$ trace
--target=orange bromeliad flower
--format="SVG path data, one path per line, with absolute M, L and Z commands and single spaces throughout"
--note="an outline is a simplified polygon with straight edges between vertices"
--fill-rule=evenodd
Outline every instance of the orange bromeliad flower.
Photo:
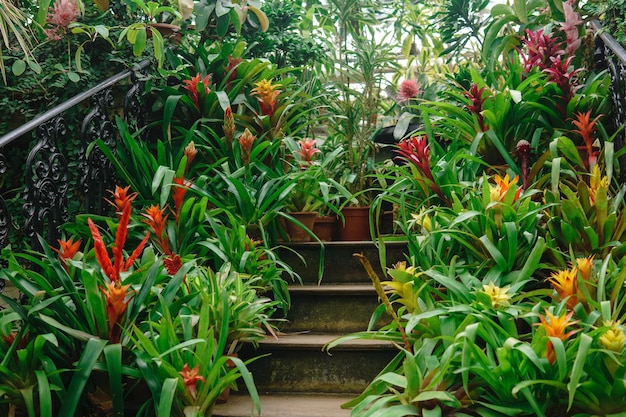
M 130 186 L 122 188 L 123 187 L 116 186 L 115 190 L 110 193 L 114 196 L 113 201 L 106 199 L 104 200 L 116 208 L 116 213 L 120 216 L 127 208 L 130 209 L 132 201 L 137 197 L 137 193 L 128 193 Z
M 572 269 L 559 271 L 552 274 L 549 280 L 552 285 L 561 299 L 567 299 L 567 308 L 572 309 L 579 301 L 577 294 L 578 290 L 578 267 L 573 267 Z
M 50 248 L 56 252 L 61 260 L 65 262 L 65 261 L 73 259 L 77 252 L 79 248 L 82 241 L 80 239 L 75 242 L 74 243 L 72 238 L 66 240 L 58 240 L 59 245 L 59 249 L 52 247 Z
M 105 296 L 109 329 L 109 340 L 113 343 L 118 343 L 120 339 L 122 327 L 122 321 L 128 305 L 132 296 L 128 298 L 130 285 L 122 285 L 119 282 L 115 283 L 105 283 L 106 288 L 99 287 Z
M 570 321 L 574 311 L 572 311 L 566 315 L 565 314 L 557 318 L 546 309 L 546 317 L 539 316 L 541 323 L 535 324 L 542 327 L 545 331 L 548 337 L 556 337 L 563 341 L 566 340 L 578 331 L 578 329 L 567 332 L 565 332 L 566 328 L 579 322 L 578 321 Z M 546 346 L 547 350 L 547 357 L 550 364 L 554 364 L 555 358 L 554 348 L 552 343 L 549 339 Z
M 493 202 L 503 202 L 510 188 L 517 184 L 518 176 L 516 176 L 510 181 L 508 174 L 503 178 L 496 174 L 494 177 L 496 184 L 495 186 L 490 186 L 490 200 Z M 519 197 L 522 189 L 518 187 L 515 194 L 513 201 L 517 201 Z
M 244 164 L 247 165 L 250 160 L 251 150 L 254 143 L 257 138 L 246 128 L 242 135 L 239 138 L 239 142 L 241 147 L 242 157 Z
M 196 386 L 198 381 L 205 382 L 205 378 L 199 374 L 199 365 L 190 370 L 188 364 L 185 364 L 183 368 L 179 373 L 182 377 L 186 387 L 191 397 L 195 399 L 196 395 Z
M 585 113 L 581 112 L 575 113 L 576 120 L 571 121 L 578 129 L 573 131 L 580 135 L 584 141 L 588 159 L 588 167 L 592 169 L 596 166 L 597 157 L 594 153 L 593 148 L 593 143 L 595 139 L 594 134 L 595 125 L 602 115 L 598 116 L 592 120 L 590 120 L 591 110 Z
M 164 215 L 165 209 L 160 209 L 159 205 L 152 205 L 146 209 L 145 213 L 141 214 L 147 219 L 143 221 L 151 228 L 157 244 L 162 252 L 166 254 L 170 254 L 169 241 L 166 232 L 166 223 L 168 215 Z
M 119 282 L 121 278 L 119 273 L 127 271 L 142 252 L 149 238 L 150 234 L 149 232 L 129 257 L 124 262 L 123 255 L 123 251 L 127 237 L 131 211 L 131 202 L 135 198 L 136 194 L 127 195 L 128 188 L 116 187 L 116 191 L 111 193 L 115 196 L 115 203 L 111 203 L 119 210 L 121 210 L 121 216 L 118 211 L 119 221 L 116 232 L 115 242 L 112 249 L 113 255 L 113 262 L 110 260 L 107 249 L 97 227 L 89 217 L 88 223 L 94 242 L 94 247 L 97 260 L 106 276 L 114 283 Z
M 273 115 L 275 109 L 276 99 L 281 91 L 276 88 L 280 87 L 276 84 L 272 84 L 270 80 L 265 79 L 257 82 L 254 84 L 255 86 L 252 90 L 251 95 L 256 96 L 259 102 L 262 115 L 266 115 L 270 117 Z

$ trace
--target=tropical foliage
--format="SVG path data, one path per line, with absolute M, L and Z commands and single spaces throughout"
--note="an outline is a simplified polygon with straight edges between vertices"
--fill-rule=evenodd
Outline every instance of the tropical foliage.
M 366 0 L 310 1 L 303 5 L 233 1 L 80 3 L 58 0 L 17 9 L 0 4 L 3 43 L 5 88 L 21 94 L 30 75 L 43 87 L 53 78 L 63 83 L 83 81 L 97 68 L 90 51 L 104 49 L 128 65 L 143 56 L 153 58 L 156 70 L 143 81 L 150 106 L 146 127 L 136 129 L 116 114 L 117 142 L 96 141 L 86 152 L 101 151 L 114 168 L 118 185 L 107 194 L 108 214 L 80 213 L 60 228 L 65 237 L 57 242 L 40 241 L 40 251 L 5 248 L 0 279 L 11 282 L 23 294 L 19 301 L 0 295 L 7 308 L 0 311 L 0 415 L 67 416 L 112 412 L 116 416 L 208 416 L 221 392 L 244 385 L 258 413 L 259 397 L 247 362 L 235 356 L 241 346 L 271 336 L 290 307 L 288 284 L 299 278 L 277 253 L 288 239 L 285 222 L 299 223 L 291 213 L 308 210 L 340 217 L 343 206 L 371 203 L 374 229 L 385 212 L 393 212 L 393 237 L 408 241 L 407 258 L 379 278 L 367 267 L 381 302 L 370 323 L 388 319 L 386 326 L 336 339 L 328 349 L 353 338 L 386 339 L 398 344 L 398 355 L 361 395 L 345 405 L 356 416 L 545 416 L 620 415 L 626 407 L 624 260 L 625 221 L 622 155 L 608 120 L 612 112 L 609 74 L 592 66 L 584 19 L 614 10 L 556 0 L 492 4 L 486 1 L 385 2 L 384 7 Z M 55 47 L 65 57 L 53 75 L 38 58 Z M 179 24 L 177 36 L 164 37 L 154 28 L 157 23 Z M 25 21 L 32 21 L 39 44 L 27 49 Z M 381 129 L 389 125 L 392 133 L 381 153 Z M 20 50 L 7 46 L 7 27 Z M 378 30 L 385 25 L 392 30 L 380 39 Z M 380 230 L 374 230 L 376 238 L 389 238 Z

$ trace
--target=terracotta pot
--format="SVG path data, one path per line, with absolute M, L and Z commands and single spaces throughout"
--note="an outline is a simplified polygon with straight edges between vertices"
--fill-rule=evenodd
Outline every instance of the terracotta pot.
M 313 228 L 317 214 L 316 212 L 292 212 L 288 214 L 301 223 L 307 228 L 304 229 L 292 221 L 286 220 L 286 228 L 290 238 L 290 242 L 307 242 L 311 240 L 310 232 Z
M 338 240 L 343 241 L 371 241 L 370 229 L 369 214 L 370 206 L 364 207 L 345 207 L 342 211 L 344 218 L 344 224 L 339 223 L 338 234 Z
M 336 233 L 337 227 L 337 216 L 317 216 L 314 223 L 313 228 L 313 232 L 318 239 L 324 242 L 327 242 L 332 240 Z

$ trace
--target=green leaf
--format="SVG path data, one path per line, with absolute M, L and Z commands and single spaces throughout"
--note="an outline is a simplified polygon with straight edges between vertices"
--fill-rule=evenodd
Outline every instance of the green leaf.
M 568 393 L 569 391 L 568 404 L 568 409 L 572 407 L 578 387 L 579 381 L 583 374 L 583 370 L 588 353 L 589 350 L 594 339 L 585 333 L 580 333 L 579 346 L 571 371 L 570 380 L 567 385 Z
M 106 361 L 106 365 L 109 378 L 110 388 L 112 397 L 113 411 L 113 417 L 124 417 L 124 398 L 122 378 L 122 345 L 118 343 L 119 344 L 107 345 L 104 349 L 104 354 Z
M 157 417 L 171 417 L 171 412 L 172 406 L 176 392 L 178 382 L 178 378 L 167 378 L 163 383 L 160 396 L 158 402 Z
M 98 357 L 101 353 L 107 343 L 106 340 L 91 338 L 87 342 L 77 364 L 67 391 L 67 395 L 58 415 L 67 416 L 72 416 L 76 413 L 78 404 L 83 394 L 84 388 L 94 368 Z
M 26 63 L 25 61 L 21 59 L 16 59 L 18 60 L 15 60 L 12 66 L 12 71 L 14 75 L 19 76 L 23 74 L 25 72 L 26 68 Z

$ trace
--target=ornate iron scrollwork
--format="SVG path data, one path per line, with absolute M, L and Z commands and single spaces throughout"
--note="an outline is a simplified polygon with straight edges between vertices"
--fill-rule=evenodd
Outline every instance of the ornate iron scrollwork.
M 31 239 L 31 246 L 35 249 L 40 249 L 36 234 L 41 234 L 47 242 L 54 243 L 60 236 L 59 226 L 68 220 L 67 204 L 68 174 L 66 158 L 59 150 L 57 144 L 57 138 L 66 136 L 67 130 L 65 122 L 62 116 L 58 116 L 39 126 L 37 130 L 39 140 L 29 154 L 26 162 L 25 195 L 24 213 L 26 218 L 25 228 L 26 234 Z
M 137 68 L 131 75 L 132 86 L 126 93 L 124 101 L 124 117 L 129 126 L 130 132 L 138 132 L 146 126 L 146 108 L 143 102 L 144 82 L 143 80 L 145 68 L 141 69 Z
M 114 152 L 117 132 L 115 127 L 108 117 L 107 110 L 114 105 L 113 90 L 109 88 L 93 96 L 91 100 L 91 110 L 83 120 L 81 131 L 82 154 L 83 158 L 80 165 L 85 201 L 86 210 L 90 213 L 103 214 L 104 210 L 103 203 L 107 190 L 113 190 L 115 183 L 115 177 L 112 165 L 110 161 L 95 143 L 99 139 Z
M 594 59 L 598 70 L 608 70 L 611 78 L 611 82 L 610 86 L 612 105 L 612 119 L 609 128 L 609 132 L 615 132 L 621 127 L 626 125 L 626 63 L 619 58 L 610 47 L 605 44 L 601 37 L 596 36 L 595 41 L 595 47 Z M 615 147 L 616 151 L 623 148 L 626 143 L 626 132 L 622 129 L 614 139 Z M 626 154 L 619 157 L 620 166 L 626 167 Z M 626 182 L 626 170 L 622 169 L 620 172 L 620 178 L 621 182 Z

